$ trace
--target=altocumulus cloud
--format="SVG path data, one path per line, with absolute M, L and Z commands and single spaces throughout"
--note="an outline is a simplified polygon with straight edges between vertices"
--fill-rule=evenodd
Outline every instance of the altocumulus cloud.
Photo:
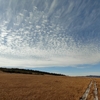
M 100 1 L 98 0 L 65 0 L 61 1 L 61 0 L 11 0 L 0 0 L 0 66 L 21 67 L 40 67 L 61 66 L 73 66 L 87 64 L 95 64 L 100 62 L 100 29 Z

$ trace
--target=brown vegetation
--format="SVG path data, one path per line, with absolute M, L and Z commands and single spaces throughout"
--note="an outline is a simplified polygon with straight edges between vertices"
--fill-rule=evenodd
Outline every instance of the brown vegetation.
M 90 82 L 90 78 L 76 77 L 57 76 L 45 75 L 37 75 L 19 74 L 1 73 L 0 74 L 0 100 L 79 100 L 79 99 L 83 94 L 85 90 Z
M 96 78 L 95 80 L 97 84 L 98 92 L 98 100 L 100 100 L 100 78 Z

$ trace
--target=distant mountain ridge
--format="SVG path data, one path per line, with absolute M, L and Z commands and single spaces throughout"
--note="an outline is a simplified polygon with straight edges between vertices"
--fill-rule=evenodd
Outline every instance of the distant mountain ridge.
M 85 77 L 89 77 L 100 78 L 100 76 L 98 75 L 89 75 Z
M 62 74 L 52 73 L 46 72 L 34 70 L 26 69 L 12 68 L 2 68 L 1 66 L 0 71 L 1 71 L 9 73 L 16 73 L 27 74 L 40 75 L 49 75 L 62 76 L 66 76 Z

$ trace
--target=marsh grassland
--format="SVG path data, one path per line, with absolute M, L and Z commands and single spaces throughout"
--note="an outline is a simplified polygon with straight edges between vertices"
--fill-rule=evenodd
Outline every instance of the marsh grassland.
M 79 99 L 83 94 L 91 80 L 90 78 L 80 77 L 73 77 L 61 76 L 43 75 L 36 75 L 20 74 L 16 74 L 6 73 L 0 72 L 0 100 L 79 100 Z M 96 79 L 96 80 L 98 83 L 98 88 L 100 89 L 100 79 Z M 100 95 L 100 91 L 99 92 L 99 97 Z
M 96 78 L 95 80 L 97 83 L 98 95 L 98 100 L 100 100 L 100 78 Z

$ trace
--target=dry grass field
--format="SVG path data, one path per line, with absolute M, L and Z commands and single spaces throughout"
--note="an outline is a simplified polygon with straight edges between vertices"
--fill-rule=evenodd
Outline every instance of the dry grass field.
M 100 78 L 96 78 L 95 81 L 97 82 L 98 94 L 98 99 L 100 100 Z
M 2 73 L 1 71 L 0 76 L 0 100 L 79 100 L 79 99 L 83 94 L 85 90 L 90 82 L 91 79 L 90 78 L 80 77 L 76 77 L 58 76 L 40 75 L 34 75 L 18 74 Z M 98 88 L 100 88 L 100 80 L 98 80 L 99 84 L 98 83 Z M 99 90 L 99 94 L 100 96 L 100 92 Z

